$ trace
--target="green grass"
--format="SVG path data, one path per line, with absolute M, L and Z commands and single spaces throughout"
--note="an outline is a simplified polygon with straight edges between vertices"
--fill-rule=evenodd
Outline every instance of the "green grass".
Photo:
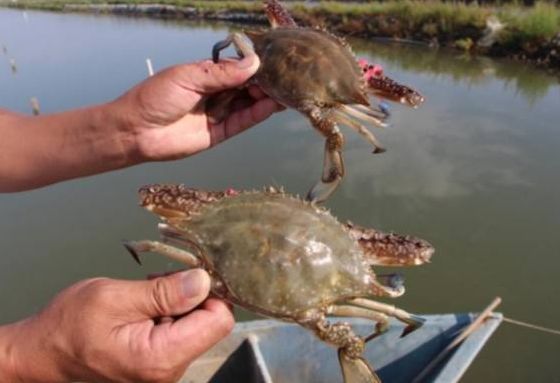
M 476 39 L 484 30 L 487 18 L 493 14 L 507 25 L 502 36 L 508 45 L 532 41 L 540 41 L 549 39 L 560 31 L 560 8 L 552 3 L 541 2 L 530 8 L 512 4 L 501 6 L 488 6 L 431 0 L 424 1 L 402 0 L 391 0 L 382 2 L 349 3 L 340 1 L 323 1 L 313 7 L 306 7 L 303 2 L 289 2 L 293 15 L 309 22 L 318 22 L 338 27 L 345 32 L 352 28 L 361 28 L 364 34 L 398 34 L 394 29 L 401 29 L 403 35 L 397 37 L 418 37 L 429 38 L 434 36 L 446 43 L 468 38 Z M 177 0 L 49 0 L 19 0 L 16 6 L 24 8 L 35 8 L 55 10 L 62 10 L 65 4 L 128 4 L 157 3 L 187 7 L 194 7 L 204 12 L 214 12 L 224 10 L 240 12 L 262 13 L 261 1 L 199 1 Z M 10 0 L 0 0 L 0 5 L 14 6 Z M 396 21 L 399 27 L 393 27 Z
M 550 38 L 560 31 L 560 15 L 559 8 L 551 3 L 539 2 L 534 7 L 521 11 L 512 7 L 505 7 L 498 15 L 503 19 L 505 23 L 509 24 L 509 29 L 517 31 L 522 34 L 524 39 Z

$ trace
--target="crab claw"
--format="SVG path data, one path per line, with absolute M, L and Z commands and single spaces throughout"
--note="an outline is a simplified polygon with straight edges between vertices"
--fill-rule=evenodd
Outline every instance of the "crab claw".
M 360 58 L 359 60 L 358 58 L 358 63 L 363 69 L 363 67 L 368 65 L 368 63 L 366 59 L 362 58 Z
M 410 315 L 409 322 L 408 326 L 405 327 L 400 337 L 402 338 L 413 332 L 423 326 L 423 325 L 426 321 L 426 319 L 414 314 L 408 314 Z
M 359 59 L 358 63 L 363 73 L 363 77 L 367 84 L 367 92 L 378 97 L 415 108 L 424 102 L 424 97 L 414 89 L 405 85 L 401 84 L 385 75 L 382 66 L 375 64 L 370 64 L 366 59 Z M 387 108 L 380 104 L 380 110 L 389 115 Z
M 419 92 L 412 88 L 397 82 L 389 77 L 384 75 L 376 76 L 371 75 L 367 79 L 368 86 L 367 91 L 368 93 L 387 100 L 414 108 L 418 107 L 423 103 L 425 99 Z
M 371 77 L 379 77 L 383 75 L 383 68 L 381 65 L 375 64 L 371 64 L 365 59 L 362 58 L 358 60 L 358 64 L 362 70 L 364 74 L 364 78 L 367 82 Z

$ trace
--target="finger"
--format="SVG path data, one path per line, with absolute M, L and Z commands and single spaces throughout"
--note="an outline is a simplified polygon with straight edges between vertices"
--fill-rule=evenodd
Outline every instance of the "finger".
M 176 269 L 178 270 L 174 270 L 162 272 L 156 272 L 150 273 L 146 275 L 146 279 L 151 280 L 161 277 L 172 275 L 183 271 L 186 269 Z
M 257 100 L 267 97 L 267 95 L 263 92 L 261 88 L 255 85 L 252 85 L 248 87 L 248 91 L 251 97 Z
M 255 103 L 255 99 L 254 99 L 250 97 L 245 97 L 247 98 L 239 98 L 232 101 L 231 109 L 230 114 L 233 113 L 240 111 L 244 109 L 252 107 Z
M 210 290 L 210 277 L 203 269 L 195 269 L 181 272 L 147 281 L 134 282 L 134 289 L 129 293 L 131 302 L 137 311 L 149 318 L 154 318 L 179 315 L 186 313 L 193 309 L 206 299 Z
M 168 323 L 172 323 L 174 322 L 174 318 L 172 317 L 162 317 L 160 318 L 156 318 L 154 321 L 154 322 L 156 325 L 160 325 Z
M 270 98 L 265 98 L 255 102 L 249 107 L 235 112 L 231 114 L 222 122 L 218 124 L 210 126 L 211 146 L 213 146 L 229 138 L 268 118 L 274 113 L 281 110 L 281 106 Z
M 169 340 L 170 354 L 180 355 L 187 360 L 191 360 L 197 357 L 206 351 L 230 333 L 234 325 L 234 320 L 233 315 L 228 305 L 224 302 L 218 299 L 210 298 L 198 309 L 171 324 L 165 330 L 165 326 L 155 329 L 156 336 L 161 334 L 166 330 L 166 338 Z
M 227 89 L 234 88 L 242 85 L 251 77 L 255 74 L 260 64 L 259 58 L 255 55 L 251 55 L 239 60 L 222 60 L 218 63 L 214 63 L 210 60 L 174 67 L 173 72 L 176 77 L 178 85 L 195 92 L 205 94 L 210 94 Z

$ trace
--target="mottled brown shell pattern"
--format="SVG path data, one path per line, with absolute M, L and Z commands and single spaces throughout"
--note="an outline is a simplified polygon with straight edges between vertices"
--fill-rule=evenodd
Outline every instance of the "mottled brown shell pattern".
M 312 103 L 319 106 L 335 106 L 349 104 L 359 104 L 370 105 L 365 90 L 365 81 L 356 59 L 351 50 L 336 37 L 323 30 L 308 28 L 280 28 L 267 31 L 247 31 L 246 35 L 251 39 L 255 51 L 261 60 L 261 66 L 255 78 L 259 86 L 270 96 L 284 105 L 298 109 L 308 103 Z
M 371 267 L 375 264 L 394 265 L 417 265 L 428 261 L 433 251 L 429 243 L 412 237 L 384 233 L 350 224 L 343 225 L 325 209 L 271 188 L 261 191 L 240 192 L 232 190 L 217 192 L 196 190 L 180 185 L 150 185 L 140 189 L 141 205 L 159 215 L 191 245 L 211 273 L 225 285 L 227 297 L 246 307 L 254 307 L 273 316 L 293 317 L 298 313 L 314 308 L 323 307 L 350 297 L 364 297 L 374 294 L 370 285 L 376 277 Z
M 374 276 L 358 245 L 340 223 L 324 210 L 298 199 L 289 197 L 281 193 L 249 192 L 200 206 L 195 214 L 191 214 L 189 219 L 172 219 L 170 224 L 183 233 L 197 248 L 205 263 L 220 279 L 226 286 L 229 295 L 245 305 L 279 316 L 293 317 L 298 313 L 314 308 L 325 306 L 348 297 L 369 295 L 371 282 Z

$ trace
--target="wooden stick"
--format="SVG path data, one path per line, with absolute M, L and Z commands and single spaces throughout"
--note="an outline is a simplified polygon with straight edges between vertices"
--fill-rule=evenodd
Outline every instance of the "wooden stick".
M 154 75 L 154 72 L 151 60 L 152 59 L 148 58 L 146 60 L 147 70 L 148 68 L 148 74 L 150 77 Z
M 476 319 L 459 334 L 445 349 L 438 354 L 436 358 L 431 361 L 426 367 L 413 381 L 413 383 L 419 383 L 430 374 L 445 357 L 459 345 L 470 335 L 480 327 L 483 323 L 492 313 L 492 312 L 502 301 L 500 297 L 496 297 L 484 311 L 476 317 Z
M 31 97 L 30 102 L 32 107 L 33 115 L 37 116 L 38 115 L 40 114 L 40 107 L 38 99 L 35 97 Z
M 11 58 L 9 61 L 11 68 L 13 74 L 14 72 L 14 75 L 17 71 L 17 67 L 16 62 L 14 58 Z

